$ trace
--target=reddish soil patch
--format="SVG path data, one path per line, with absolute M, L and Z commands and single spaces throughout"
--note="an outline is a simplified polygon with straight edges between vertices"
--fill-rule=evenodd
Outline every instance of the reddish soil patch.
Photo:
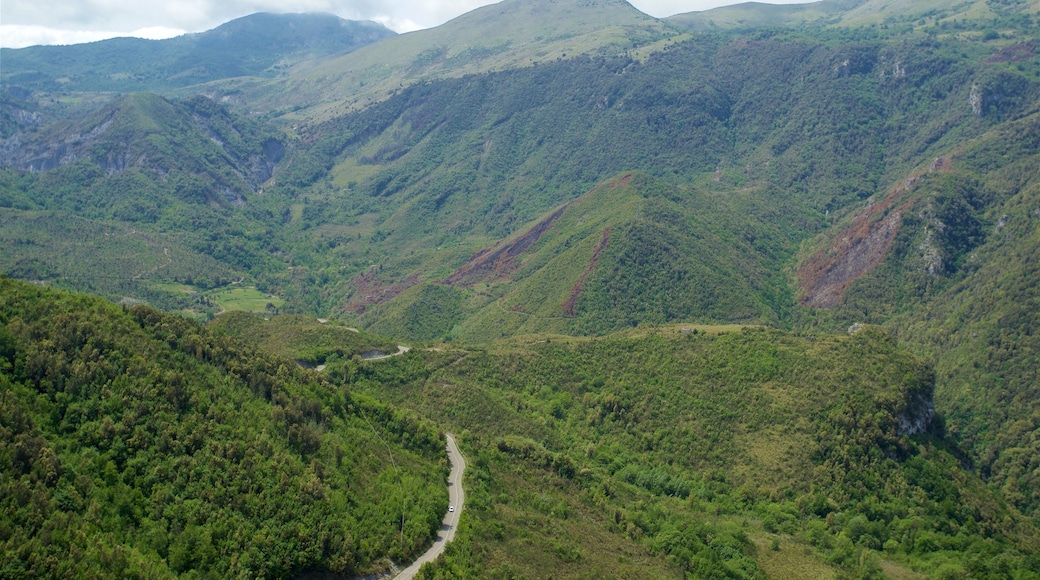
M 866 208 L 855 217 L 850 225 L 836 237 L 827 249 L 818 251 L 798 269 L 797 274 L 803 294 L 801 301 L 805 305 L 818 308 L 830 308 L 837 305 L 846 290 L 854 281 L 870 272 L 883 261 L 900 228 L 903 212 L 912 204 L 912 200 L 906 201 L 896 208 L 892 209 L 897 197 L 909 191 L 920 178 L 919 173 L 910 176 L 902 183 L 892 188 L 887 196 L 880 202 Z M 925 172 L 946 171 L 952 168 L 952 160 L 947 156 L 935 160 Z
M 1031 59 L 1036 52 L 1037 46 L 1034 42 L 1011 45 L 1001 48 L 985 62 L 992 63 L 1018 62 Z
M 484 281 L 490 281 L 505 278 L 519 267 L 519 257 L 538 241 L 541 237 L 566 210 L 570 204 L 562 207 L 520 236 L 504 244 L 478 251 L 462 266 L 443 281 L 447 285 L 469 285 Z
M 873 269 L 882 262 L 901 225 L 902 212 L 905 206 L 890 213 L 882 219 L 873 222 L 874 217 L 884 211 L 886 204 L 878 204 L 857 216 L 850 227 L 840 234 L 826 251 L 819 251 L 797 271 L 804 294 L 801 302 L 806 305 L 819 308 L 830 308 L 837 304 L 850 284 Z
M 598 263 L 599 257 L 603 249 L 607 248 L 611 228 L 609 227 L 603 231 L 601 239 L 595 248 L 589 264 L 580 276 L 578 281 L 572 289 L 563 307 L 563 314 L 567 317 L 574 317 L 576 303 L 580 295 L 587 277 Z
M 419 280 L 417 276 L 412 275 L 399 282 L 378 280 L 375 272 L 370 270 L 354 277 L 351 281 L 355 285 L 357 299 L 352 301 L 346 306 L 345 310 L 359 314 L 364 313 L 368 307 L 380 304 L 388 301 L 408 288 L 417 284 Z
M 629 185 L 636 174 L 628 173 L 609 182 L 601 184 L 571 202 L 566 204 L 544 219 L 520 236 L 504 243 L 498 242 L 491 248 L 487 248 L 474 253 L 468 261 L 442 282 L 449 285 L 464 286 L 505 279 L 520 266 L 519 258 L 545 234 L 570 206 L 605 187 L 612 189 Z

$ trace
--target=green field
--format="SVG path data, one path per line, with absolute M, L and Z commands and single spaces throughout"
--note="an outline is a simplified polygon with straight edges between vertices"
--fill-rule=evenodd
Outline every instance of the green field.
M 151 285 L 153 289 L 169 292 L 175 292 L 187 294 L 195 294 L 199 292 L 198 288 L 190 285 L 172 282 L 157 282 Z
M 207 293 L 207 297 L 220 306 L 223 311 L 265 312 L 269 310 L 268 305 L 279 308 L 284 304 L 284 300 L 276 296 L 262 293 L 252 286 L 227 288 Z

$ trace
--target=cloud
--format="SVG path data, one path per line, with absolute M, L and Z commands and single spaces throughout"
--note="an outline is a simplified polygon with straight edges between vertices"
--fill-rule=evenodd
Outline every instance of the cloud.
M 175 31 L 202 32 L 236 18 L 259 12 L 328 12 L 351 20 L 375 20 L 398 32 L 404 32 L 436 26 L 478 7 L 494 3 L 488 0 L 187 0 L 149 2 L 137 0 L 3 0 L 0 7 L 0 46 L 11 47 L 39 44 L 65 44 L 90 41 L 117 36 L 133 36 L 165 34 Z M 642 11 L 656 17 L 664 17 L 679 13 L 706 9 L 735 2 L 731 0 L 636 0 L 631 3 Z M 775 3 L 792 3 L 799 0 L 771 0 Z
M 4 48 L 19 48 L 37 45 L 65 45 L 85 43 L 123 36 L 151 39 L 155 40 L 175 37 L 183 34 L 187 31 L 163 27 L 149 27 L 136 30 L 127 33 L 123 32 L 100 30 L 64 30 L 40 26 L 14 25 L 0 25 L 0 35 L 3 39 L 2 44 Z

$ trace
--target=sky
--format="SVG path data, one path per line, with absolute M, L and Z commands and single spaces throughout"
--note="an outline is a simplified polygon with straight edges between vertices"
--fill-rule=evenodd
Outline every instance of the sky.
M 496 3 L 488 0 L 164 0 L 1 0 L 0 5 L 0 47 L 16 48 L 41 44 L 74 44 L 121 36 L 134 36 L 153 39 L 168 38 L 190 32 L 200 32 L 214 28 L 225 22 L 257 12 L 328 12 L 350 20 L 374 20 L 399 33 L 433 27 L 481 6 Z M 640 10 L 657 18 L 737 3 L 733 0 L 628 0 Z M 771 3 L 782 4 L 804 2 L 810 0 L 765 0 Z

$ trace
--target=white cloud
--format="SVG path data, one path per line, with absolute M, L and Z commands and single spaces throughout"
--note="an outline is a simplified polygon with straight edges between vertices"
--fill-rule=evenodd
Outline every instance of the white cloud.
M 184 34 L 187 31 L 159 26 L 142 28 L 129 32 L 121 32 L 101 30 L 66 30 L 30 25 L 0 25 L 0 37 L 2 37 L 2 46 L 6 48 L 20 48 L 38 45 L 65 45 L 85 43 L 118 37 L 136 37 L 156 40 L 170 38 Z
M 168 39 L 188 33 L 184 30 L 159 26 L 152 26 L 137 29 L 129 34 L 129 36 L 155 40 Z
M 93 41 L 116 36 L 141 36 L 154 39 L 157 35 L 183 31 L 198 32 L 210 29 L 230 20 L 258 12 L 328 12 L 352 20 L 375 20 L 398 32 L 405 32 L 439 25 L 466 12 L 494 2 L 483 0 L 184 0 L 157 2 L 137 0 L 3 0 L 0 7 L 0 46 L 17 47 L 39 44 L 64 44 Z M 708 9 L 720 5 L 733 4 L 735 0 L 636 0 L 631 3 L 642 11 L 656 17 L 664 17 L 679 13 Z M 772 0 L 773 3 L 793 3 L 793 0 Z

